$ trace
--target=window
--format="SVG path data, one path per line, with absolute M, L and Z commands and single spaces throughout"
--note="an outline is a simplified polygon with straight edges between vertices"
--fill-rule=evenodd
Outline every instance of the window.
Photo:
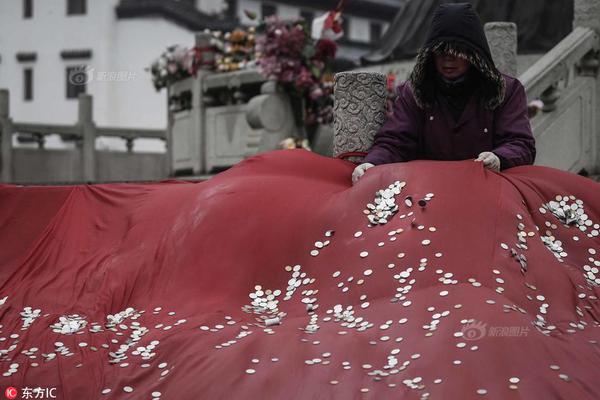
M 70 66 L 66 68 L 66 95 L 67 99 L 76 99 L 80 93 L 86 93 L 86 86 L 89 79 L 87 70 L 85 64 L 80 66 Z
M 67 0 L 67 15 L 85 15 L 86 13 L 86 0 Z
M 32 101 L 33 99 L 33 69 L 31 68 L 25 68 L 23 71 L 23 97 L 24 101 Z
M 268 16 L 276 14 L 277 8 L 276 10 L 276 6 L 269 4 L 262 4 L 261 6 L 262 18 L 264 18 Z
M 33 0 L 23 0 L 23 18 L 27 19 L 32 18 L 33 14 Z
M 227 16 L 229 16 L 231 18 L 235 18 L 237 15 L 237 1 L 235 0 L 226 0 L 227 8 Z
M 371 23 L 370 26 L 370 39 L 372 43 L 379 41 L 381 37 L 382 33 L 382 28 L 381 24 L 377 23 Z
M 302 11 L 301 10 L 300 15 L 306 22 L 309 28 L 311 27 L 314 16 L 314 15 L 312 12 L 308 11 Z

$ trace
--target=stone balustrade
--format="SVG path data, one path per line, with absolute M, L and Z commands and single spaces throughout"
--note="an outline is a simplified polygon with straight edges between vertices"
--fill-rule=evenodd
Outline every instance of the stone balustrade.
M 150 138 L 166 140 L 165 130 L 110 127 L 99 127 L 94 123 L 92 110 L 93 98 L 88 94 L 80 94 L 78 100 L 78 118 L 76 124 L 53 124 L 14 122 L 10 116 L 9 99 L 10 95 L 8 90 L 0 88 L 0 181 L 5 182 L 28 183 L 65 183 L 111 181 L 164 179 L 167 175 L 167 167 L 165 154 L 155 153 L 139 153 L 133 152 L 134 141 L 139 138 Z M 123 138 L 126 143 L 127 153 L 95 150 L 95 139 L 102 136 Z M 76 143 L 76 149 L 44 149 L 45 137 L 52 134 L 57 134 L 63 137 L 68 137 Z M 38 144 L 38 149 L 12 147 L 14 134 L 29 137 Z

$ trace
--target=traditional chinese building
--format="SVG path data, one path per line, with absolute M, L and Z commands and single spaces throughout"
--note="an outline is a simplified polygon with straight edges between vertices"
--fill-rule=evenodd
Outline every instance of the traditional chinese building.
M 48 123 L 73 123 L 77 117 L 77 95 L 83 92 L 93 95 L 95 122 L 100 125 L 164 129 L 167 123 L 165 92 L 155 92 L 146 68 L 170 45 L 194 46 L 194 32 L 205 30 L 229 30 L 237 26 L 256 24 L 245 14 L 246 9 L 260 17 L 276 14 L 284 18 L 303 17 L 309 20 L 335 7 L 337 1 L 306 0 L 284 1 L 231 0 L 6 0 L 0 3 L 0 87 L 10 90 L 11 114 L 15 120 Z M 339 56 L 356 60 L 370 51 L 383 33 L 399 7 L 397 0 L 354 0 L 347 6 L 345 24 L 346 35 L 340 40 Z M 125 144 L 118 139 L 99 138 L 96 145 L 102 148 L 125 148 Z M 138 139 L 136 148 L 163 150 L 164 145 Z M 46 147 L 64 145 L 57 135 L 47 137 Z

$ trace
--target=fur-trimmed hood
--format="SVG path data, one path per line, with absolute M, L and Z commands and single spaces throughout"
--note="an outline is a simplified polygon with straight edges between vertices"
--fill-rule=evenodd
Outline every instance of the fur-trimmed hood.
M 469 3 L 448 3 L 439 5 L 434 14 L 431 27 L 425 44 L 418 52 L 416 63 L 409 78 L 409 82 L 417 105 L 421 108 L 433 108 L 435 101 L 436 88 L 435 79 L 436 70 L 433 55 L 435 51 L 447 52 L 456 56 L 468 60 L 475 69 L 480 80 L 479 95 L 484 107 L 489 110 L 495 109 L 504 99 L 506 88 L 505 80 L 494 64 L 481 21 L 476 12 Z

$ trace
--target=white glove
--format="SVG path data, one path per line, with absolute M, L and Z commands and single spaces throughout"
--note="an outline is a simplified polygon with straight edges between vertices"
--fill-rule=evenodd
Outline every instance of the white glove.
M 354 184 L 363 176 L 367 169 L 374 167 L 374 164 L 368 163 L 362 163 L 355 168 L 352 174 L 352 183 Z
M 500 171 L 500 159 L 492 152 L 481 152 L 476 160 L 474 161 L 483 162 L 484 166 L 485 167 L 491 170 L 498 172 Z

